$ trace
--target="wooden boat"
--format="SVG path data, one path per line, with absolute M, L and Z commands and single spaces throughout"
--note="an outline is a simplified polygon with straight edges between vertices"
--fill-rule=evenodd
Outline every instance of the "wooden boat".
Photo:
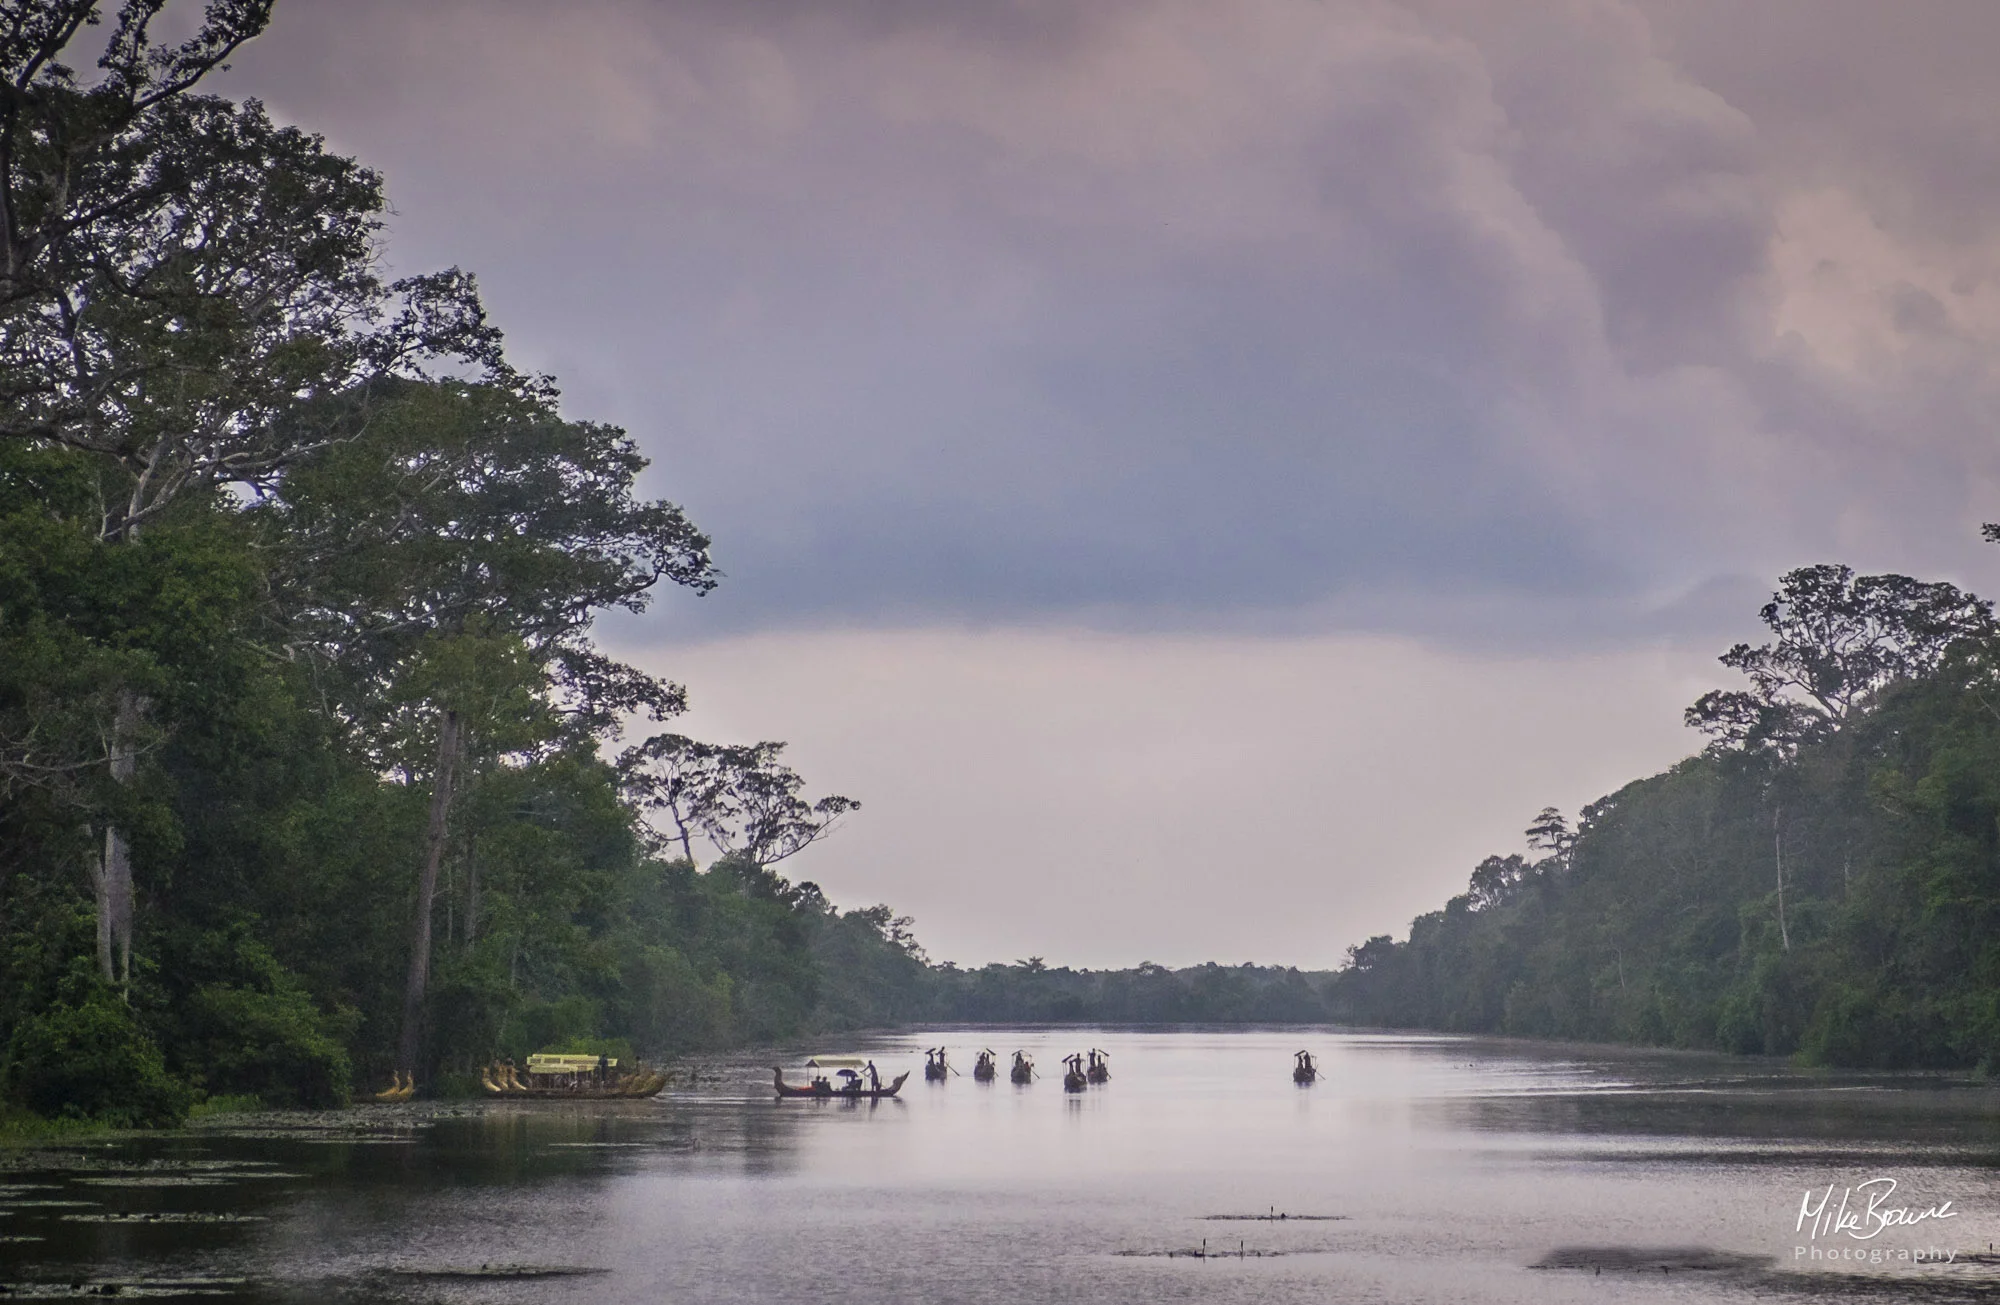
M 842 1063 L 846 1058 L 817 1058 L 808 1062 L 809 1070 L 832 1068 L 844 1076 L 842 1084 L 836 1085 L 830 1078 L 816 1074 L 806 1085 L 791 1085 L 786 1082 L 782 1068 L 773 1067 L 774 1087 L 779 1098 L 810 1098 L 828 1100 L 877 1100 L 895 1097 L 909 1076 L 906 1070 L 885 1085 L 869 1087 L 866 1080 L 855 1066 Z
M 1034 1071 L 1032 1060 L 1023 1051 L 1014 1052 L 1010 1080 L 1015 1084 L 1025 1085 L 1032 1082 Z
M 976 1058 L 973 1074 L 975 1080 L 981 1082 L 992 1082 L 997 1076 L 997 1057 L 989 1048 L 981 1051 Z
M 950 1071 L 946 1058 L 946 1050 L 940 1047 L 928 1050 L 924 1073 L 927 1081 L 944 1081 Z
M 571 1056 L 531 1056 L 527 1082 L 523 1082 L 512 1064 L 504 1062 L 482 1069 L 481 1085 L 491 1095 L 525 1099 L 578 1100 L 644 1099 L 657 1095 L 667 1083 L 666 1072 L 639 1068 L 614 1075 L 610 1071 L 618 1063 L 610 1058 Z
M 1086 1071 L 1086 1078 L 1090 1084 L 1102 1084 L 1108 1082 L 1110 1076 L 1108 1068 L 1108 1053 L 1093 1048 L 1088 1054 L 1088 1065 Z
M 1292 1078 L 1295 1083 L 1302 1086 L 1310 1085 L 1316 1081 L 1319 1071 L 1315 1060 L 1308 1051 L 1300 1050 L 1295 1056 L 1295 1061 Z
M 488 1090 L 511 1099 L 564 1100 L 596 1100 L 645 1099 L 657 1095 L 666 1085 L 667 1075 L 662 1072 L 629 1074 L 602 1086 L 587 1084 L 546 1086 L 527 1086 L 498 1090 L 490 1084 Z
M 1081 1054 L 1072 1054 L 1064 1059 L 1066 1070 L 1063 1081 L 1063 1087 L 1066 1092 L 1079 1093 L 1087 1090 L 1088 1080 L 1083 1066 L 1084 1058 Z

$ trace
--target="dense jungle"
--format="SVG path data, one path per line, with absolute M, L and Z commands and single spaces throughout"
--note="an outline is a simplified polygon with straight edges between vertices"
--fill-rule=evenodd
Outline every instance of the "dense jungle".
M 885 907 L 844 911 L 775 870 L 858 805 L 837 795 L 808 800 L 779 743 L 717 744 L 664 731 L 685 691 L 607 656 L 590 635 L 601 613 L 644 610 L 661 590 L 692 602 L 719 580 L 707 539 L 677 506 L 639 493 L 644 461 L 623 431 L 565 415 L 553 379 L 515 371 L 467 273 L 382 277 L 382 178 L 262 108 L 200 93 L 199 83 L 271 20 L 269 0 L 222 0 L 178 43 L 152 32 L 159 5 L 40 2 L 8 6 L 0 56 L 0 1035 L 7 1112 L 159 1124 L 219 1099 L 330 1106 L 404 1071 L 433 1091 L 475 1088 L 479 1062 L 541 1049 L 667 1053 L 900 1018 L 922 967 L 904 922 Z

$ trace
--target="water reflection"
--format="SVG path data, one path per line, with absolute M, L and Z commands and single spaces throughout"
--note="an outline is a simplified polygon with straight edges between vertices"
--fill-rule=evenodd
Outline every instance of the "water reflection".
M 1027 1086 L 914 1076 L 897 1101 L 771 1100 L 768 1064 L 733 1064 L 702 1088 L 645 1101 L 366 1108 L 334 1116 L 272 1117 L 170 1137 L 8 1155 L 0 1199 L 0 1282 L 56 1295 L 117 1282 L 125 1296 L 168 1282 L 234 1300 L 591 1301 L 871 1299 L 983 1302 L 1087 1295 L 1095 1301 L 1482 1301 L 1988 1298 L 1993 1265 L 1813 1260 L 1795 1226 L 1804 1194 L 1892 1174 L 1905 1201 L 1953 1202 L 1949 1216 L 1871 1242 L 1984 1252 L 2000 1235 L 1992 1172 L 2000 1152 L 2000 1092 L 1951 1079 L 1805 1074 L 1762 1062 L 1438 1038 L 1196 1030 L 929 1030 L 857 1048 L 888 1070 L 920 1067 L 924 1047 L 1022 1049 L 1047 1065 L 1086 1047 L 1104 1047 L 1118 1068 L 1112 1082 L 1075 1095 L 1048 1079 Z M 1289 1073 L 1301 1045 L 1320 1057 L 1321 1081 L 1298 1087 Z

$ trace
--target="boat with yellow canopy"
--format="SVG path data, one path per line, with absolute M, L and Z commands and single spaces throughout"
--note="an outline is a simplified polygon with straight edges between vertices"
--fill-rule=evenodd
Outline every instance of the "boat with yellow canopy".
M 481 1081 L 485 1091 L 496 1096 L 574 1100 L 647 1098 L 656 1095 L 666 1084 L 667 1074 L 640 1066 L 621 1070 L 618 1058 L 592 1055 L 540 1053 L 527 1058 L 525 1081 L 510 1062 L 498 1062 L 482 1070 Z

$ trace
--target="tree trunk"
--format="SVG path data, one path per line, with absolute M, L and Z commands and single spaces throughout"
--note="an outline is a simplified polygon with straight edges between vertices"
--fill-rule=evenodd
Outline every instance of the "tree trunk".
M 107 822 L 102 850 L 92 868 L 91 878 L 96 899 L 98 955 L 101 973 L 106 982 L 123 988 L 129 984 L 134 910 L 134 891 L 129 843 L 123 830 L 114 822 Z M 109 757 L 109 775 L 119 786 L 129 786 L 135 776 L 139 728 L 146 701 L 128 688 L 119 690 Z
M 466 860 L 468 881 L 465 915 L 464 941 L 468 949 L 476 943 L 477 937 L 479 902 L 479 887 L 475 840 L 468 834 L 466 849 Z
M 1785 911 L 1781 811 L 1774 813 L 1774 853 L 1776 868 L 1777 896 L 1777 910 L 1783 950 L 1788 953 L 1790 949 L 1788 931 Z
M 412 951 L 407 981 L 399 1055 L 400 1068 L 414 1076 L 421 1045 L 423 1008 L 430 963 L 433 906 L 447 835 L 449 814 L 459 756 L 461 722 L 458 712 L 446 709 L 441 720 L 424 855 L 420 871 Z

